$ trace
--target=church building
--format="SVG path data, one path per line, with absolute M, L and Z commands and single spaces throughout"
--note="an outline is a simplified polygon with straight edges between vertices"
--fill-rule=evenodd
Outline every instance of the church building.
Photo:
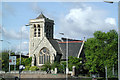
M 66 52 L 68 49 L 68 56 L 72 56 L 77 57 L 79 58 L 80 56 L 84 57 L 85 56 L 83 51 L 84 41 L 80 40 L 76 40 L 63 38 L 61 40 L 59 39 L 54 39 L 54 21 L 46 17 L 41 13 L 36 19 L 30 19 L 29 26 L 30 24 L 30 28 L 29 45 L 29 57 L 32 57 L 32 66 L 41 66 L 47 62 L 53 63 L 54 61 L 58 61 L 62 60 L 65 61 L 66 59 Z

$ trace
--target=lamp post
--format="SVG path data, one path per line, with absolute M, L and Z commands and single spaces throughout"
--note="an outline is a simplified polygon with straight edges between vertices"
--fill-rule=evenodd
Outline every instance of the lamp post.
M 21 60 L 22 48 L 22 27 L 21 30 L 21 34 L 20 47 L 20 56 L 19 69 L 19 80 L 21 79 L 21 69 L 20 68 L 21 64 Z
M 120 0 L 118 3 L 118 80 L 120 80 Z M 115 3 L 112 1 L 103 1 L 109 3 Z
M 20 58 L 19 71 L 19 80 L 21 77 L 21 71 L 20 67 L 23 65 L 21 65 L 21 61 L 22 49 L 22 34 L 23 36 L 22 31 L 25 31 L 23 30 L 22 29 L 21 27 L 21 34 L 20 47 Z M 28 24 L 24 26 L 29 26 L 31 24 Z
M 68 75 L 67 77 L 67 75 L 69 71 L 68 68 L 68 38 L 66 36 L 66 80 L 67 80 Z M 58 34 L 64 35 L 64 33 L 60 33 Z

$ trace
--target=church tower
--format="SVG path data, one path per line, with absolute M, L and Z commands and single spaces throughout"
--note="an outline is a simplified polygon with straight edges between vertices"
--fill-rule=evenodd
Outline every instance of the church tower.
M 30 19 L 30 24 L 29 22 L 30 26 L 30 34 L 29 38 L 30 36 L 29 41 L 29 57 L 33 55 L 31 54 L 34 53 L 35 48 L 37 48 L 39 44 L 43 39 L 45 37 L 49 39 L 53 39 L 54 31 L 54 21 L 49 19 L 50 18 L 46 18 L 42 13 L 35 19 Z

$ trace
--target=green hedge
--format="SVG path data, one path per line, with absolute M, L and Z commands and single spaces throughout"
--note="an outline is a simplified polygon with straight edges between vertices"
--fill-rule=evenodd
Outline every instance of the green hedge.
M 31 66 L 29 69 L 29 70 L 34 71 L 36 71 L 40 69 L 36 66 Z
M 24 71 L 28 71 L 30 68 L 30 66 L 25 66 L 25 67 Z

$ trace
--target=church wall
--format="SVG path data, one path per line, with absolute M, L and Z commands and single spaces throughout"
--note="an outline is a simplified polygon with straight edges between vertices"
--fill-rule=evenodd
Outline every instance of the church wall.
M 29 58 L 31 56 L 34 51 L 34 50 L 38 44 L 42 39 L 44 35 L 43 32 L 44 34 L 44 21 L 41 22 L 41 23 L 32 23 L 31 27 L 30 25 L 30 34 L 29 38 L 30 36 L 29 45 Z M 40 37 L 34 37 L 34 24 L 36 25 L 37 28 L 38 26 L 38 24 L 40 25 Z M 37 20 L 32 20 L 32 22 L 37 22 Z M 36 36 L 38 36 L 37 33 Z M 38 28 L 35 29 L 37 30 Z
M 41 43 L 42 44 L 38 45 L 38 47 L 33 54 L 37 55 L 36 56 L 37 66 L 40 66 L 44 64 L 39 64 L 39 54 L 41 53 L 39 53 L 42 48 L 45 47 L 49 49 L 51 57 L 50 55 L 50 60 L 51 64 L 55 59 L 56 53 L 56 51 L 47 39 L 45 36 Z

